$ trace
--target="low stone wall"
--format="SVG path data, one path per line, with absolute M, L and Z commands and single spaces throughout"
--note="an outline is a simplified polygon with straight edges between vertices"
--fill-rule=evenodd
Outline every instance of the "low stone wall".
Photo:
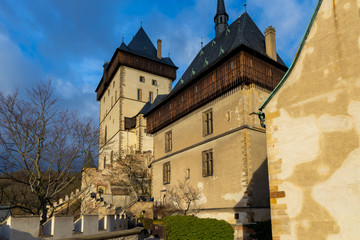
M 144 239 L 144 228 L 141 227 L 137 227 L 132 229 L 127 230 L 123 230 L 115 232 L 107 233 L 101 233 L 92 235 L 84 236 L 75 236 L 71 238 L 61 239 L 64 240 L 140 240 Z
M 73 216 L 55 216 L 45 223 L 43 227 L 43 235 L 45 239 L 59 239 L 70 238 L 81 239 L 84 237 L 100 234 L 105 234 L 118 231 L 115 233 L 119 235 L 119 231 L 128 229 L 128 220 L 123 216 L 108 215 L 99 220 L 99 216 L 94 215 L 83 216 L 74 223 Z M 40 216 L 16 216 L 18 217 L 11 216 L 0 225 L 0 240 L 25 240 L 38 239 L 40 231 Z M 88 240 L 93 238 L 84 238 Z M 102 238 L 105 239 L 112 239 L 110 238 Z

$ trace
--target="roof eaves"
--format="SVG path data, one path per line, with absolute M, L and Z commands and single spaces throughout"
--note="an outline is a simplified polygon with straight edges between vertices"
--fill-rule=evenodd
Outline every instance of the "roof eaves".
M 323 0 L 319 0 L 319 1 L 314 11 L 311 19 L 309 23 L 306 31 L 304 35 L 298 50 L 292 63 L 290 67 L 282 79 L 279 83 L 264 102 L 260 107 L 259 110 L 262 111 L 272 99 L 283 85 L 286 81 L 294 68 L 298 60 L 300 55 L 302 52 L 303 48 L 311 30 L 318 13 Z

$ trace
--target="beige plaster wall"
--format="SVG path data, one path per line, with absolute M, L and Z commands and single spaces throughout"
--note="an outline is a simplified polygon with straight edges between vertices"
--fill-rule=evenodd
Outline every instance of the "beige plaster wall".
M 266 140 L 264 130 L 260 127 L 259 122 L 254 116 L 248 114 L 256 109 L 254 107 L 267 97 L 267 92 L 254 86 L 243 88 L 238 88 L 198 109 L 154 134 L 154 161 L 152 165 L 152 194 L 158 203 L 163 201 L 163 196 L 169 188 L 177 186 L 179 182 L 184 182 L 186 177 L 186 170 L 190 168 L 190 178 L 187 182 L 201 193 L 201 197 L 197 204 L 197 208 L 201 210 L 198 214 L 205 217 L 213 217 L 227 220 L 231 223 L 237 223 L 234 217 L 234 212 L 242 212 L 246 223 L 252 221 L 242 207 L 259 206 L 259 211 L 251 218 L 259 221 L 269 218 L 269 205 L 267 175 L 266 151 Z M 210 149 L 213 150 L 214 165 L 214 176 L 202 177 L 202 152 Z M 213 111 L 214 133 L 204 137 L 202 131 L 202 114 L 210 109 Z M 171 163 L 171 177 L 170 184 L 163 185 L 163 165 L 166 161 Z M 171 130 L 173 143 L 171 152 L 165 153 L 165 133 Z M 253 197 L 253 190 L 258 185 L 262 185 L 263 192 L 256 192 L 256 201 Z M 229 111 L 231 117 L 228 122 L 227 115 Z
M 148 100 L 149 92 L 153 92 L 153 101 L 158 94 L 168 94 L 171 89 L 172 80 L 151 74 L 146 72 L 131 68 L 122 66 L 117 71 L 104 94 L 100 100 L 100 145 L 99 168 L 104 169 L 104 156 L 106 156 L 106 164 L 110 165 L 110 154 L 113 150 L 114 156 L 122 152 L 147 151 L 153 151 L 153 143 L 152 136 L 145 133 L 146 129 L 146 121 L 141 115 L 138 119 L 137 129 L 124 130 L 124 117 L 131 118 L 138 114 Z M 142 100 L 138 102 L 137 95 L 137 89 L 142 89 Z M 107 129 L 107 142 L 104 146 L 105 129 L 105 125 Z M 140 82 L 140 76 L 145 77 L 145 82 Z M 157 86 L 152 85 L 152 80 L 157 80 Z
M 360 134 L 360 2 L 356 0 L 324 0 L 316 17 L 307 40 L 296 64 L 283 86 L 266 107 L 267 142 L 268 150 L 272 224 L 273 230 L 273 239 L 332 239 L 358 239 L 360 219 L 360 148 L 359 144 Z

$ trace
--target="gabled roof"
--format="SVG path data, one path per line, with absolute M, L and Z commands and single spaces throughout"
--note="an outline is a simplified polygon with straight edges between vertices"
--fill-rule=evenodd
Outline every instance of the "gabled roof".
M 266 54 L 265 43 L 265 37 L 251 18 L 246 11 L 237 19 L 218 37 L 213 39 L 205 46 L 201 49 L 171 92 L 164 100 L 166 100 L 189 84 L 201 74 L 215 65 L 223 59 L 227 57 L 237 49 L 241 47 L 244 47 L 261 55 L 270 62 L 272 62 L 287 70 L 287 67 L 278 54 L 277 59 L 277 63 Z M 157 106 L 153 105 L 149 112 Z
M 201 73 L 211 67 L 220 60 L 224 58 L 242 45 L 262 55 L 267 57 L 270 61 L 274 61 L 269 57 L 267 56 L 265 46 L 265 38 L 263 34 L 248 14 L 245 11 L 236 21 L 235 20 L 221 36 L 210 41 L 206 46 L 202 48 L 176 85 L 172 91 L 177 91 L 181 86 L 197 77 Z M 285 64 L 279 56 L 277 56 L 277 62 L 284 67 L 287 68 Z
M 157 57 L 157 50 L 146 33 L 142 27 L 140 27 L 140 28 L 133 38 L 131 42 L 127 45 L 123 42 L 122 43 L 118 49 L 127 52 L 147 58 L 173 67 L 176 67 L 172 60 L 168 57 L 159 59 Z

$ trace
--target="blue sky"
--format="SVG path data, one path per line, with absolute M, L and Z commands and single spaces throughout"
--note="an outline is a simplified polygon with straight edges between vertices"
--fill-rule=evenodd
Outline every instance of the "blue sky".
M 200 49 L 202 37 L 205 44 L 214 37 L 214 24 L 213 20 L 216 10 L 216 0 L 58 0 L 0 0 L 0 75 L 1 93 L 7 94 L 17 88 L 28 87 L 39 81 L 52 80 L 57 92 L 63 100 L 63 105 L 69 109 L 78 111 L 81 115 L 93 118 L 98 122 L 99 104 L 96 100 L 95 90 L 102 75 L 102 66 L 104 62 L 110 60 L 115 50 L 121 44 L 123 36 L 127 45 L 139 29 L 141 21 L 145 30 L 155 45 L 157 38 L 163 39 L 163 56 L 170 55 L 175 64 L 179 66 L 178 80 L 182 74 Z M 316 0 L 248 0 L 247 11 L 262 32 L 270 25 L 276 27 L 277 48 L 278 52 L 287 65 L 290 66 L 317 2 Z M 244 12 L 244 0 L 225 0 L 226 8 L 230 18 L 229 24 Z

